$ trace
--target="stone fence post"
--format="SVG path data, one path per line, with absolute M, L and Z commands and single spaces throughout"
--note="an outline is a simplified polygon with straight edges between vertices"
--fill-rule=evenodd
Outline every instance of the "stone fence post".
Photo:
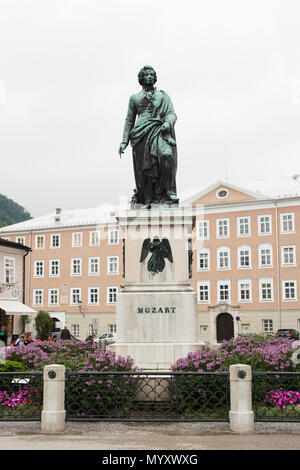
M 254 430 L 254 414 L 252 408 L 252 373 L 251 366 L 242 364 L 237 364 L 235 365 L 231 365 L 229 369 L 230 373 L 230 410 L 229 415 L 230 429 L 231 431 L 241 433 L 250 432 Z
M 43 381 L 44 379 L 43 396 L 43 408 L 41 416 L 41 431 L 45 433 L 54 433 L 63 431 L 65 428 L 65 420 L 66 416 L 65 407 L 65 366 L 54 364 L 44 366 Z

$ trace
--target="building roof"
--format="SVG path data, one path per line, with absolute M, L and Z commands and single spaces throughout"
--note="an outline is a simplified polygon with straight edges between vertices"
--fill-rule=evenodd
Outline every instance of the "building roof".
M 19 243 L 13 242 L 9 240 L 6 240 L 2 238 L 0 238 L 0 247 L 3 246 L 5 246 L 11 248 L 19 249 L 25 251 L 32 251 L 31 248 Z
M 64 228 L 75 226 L 100 225 L 112 225 L 116 224 L 115 212 L 118 208 L 111 205 L 105 205 L 94 208 L 65 210 L 58 214 L 55 212 L 18 223 L 1 228 L 0 233 L 20 232 L 35 231 L 47 229 L 54 229 L 58 230 Z

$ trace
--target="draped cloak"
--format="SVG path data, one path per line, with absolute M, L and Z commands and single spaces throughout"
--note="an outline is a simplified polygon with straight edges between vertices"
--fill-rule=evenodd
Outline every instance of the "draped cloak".
M 174 126 L 177 118 L 170 98 L 166 92 L 156 90 L 150 99 L 149 93 L 143 91 L 135 95 L 131 96 L 126 117 L 122 142 L 128 144 L 129 140 L 133 150 L 133 163 L 136 186 L 139 202 L 145 203 L 145 186 L 146 178 L 151 178 L 155 186 L 156 197 L 161 201 L 168 200 L 168 193 L 176 194 L 177 147 Z M 162 133 L 161 127 L 165 122 L 169 123 L 170 128 L 168 132 Z

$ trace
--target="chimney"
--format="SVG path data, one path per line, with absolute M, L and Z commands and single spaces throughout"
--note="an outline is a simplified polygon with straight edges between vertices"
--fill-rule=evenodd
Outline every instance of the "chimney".
M 62 209 L 60 208 L 56 208 L 55 221 L 58 222 L 59 222 L 61 217 L 61 213 Z

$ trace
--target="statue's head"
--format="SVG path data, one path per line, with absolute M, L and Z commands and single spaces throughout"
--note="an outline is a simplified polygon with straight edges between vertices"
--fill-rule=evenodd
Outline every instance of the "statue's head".
M 153 75 L 153 79 L 154 78 L 153 84 L 156 83 L 157 79 L 157 76 L 155 71 L 152 66 L 146 65 L 140 70 L 140 71 L 138 75 L 138 80 L 140 85 L 143 86 L 144 82 L 144 78 L 146 73 L 150 71 Z

